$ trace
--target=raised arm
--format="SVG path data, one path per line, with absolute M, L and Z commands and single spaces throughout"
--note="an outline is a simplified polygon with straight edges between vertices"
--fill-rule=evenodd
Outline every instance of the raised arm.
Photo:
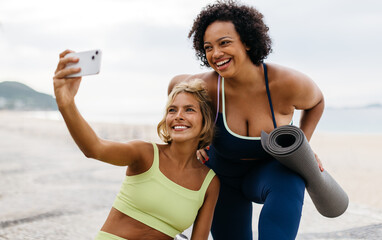
M 85 156 L 106 162 L 112 164 L 122 166 L 130 165 L 139 159 L 139 148 L 135 145 L 139 145 L 139 142 L 121 143 L 109 141 L 99 138 L 90 126 L 81 115 L 76 106 L 75 101 L 75 97 L 78 91 L 82 77 L 70 78 L 65 78 L 67 75 L 79 72 L 80 68 L 65 68 L 66 64 L 73 62 L 78 62 L 78 59 L 72 58 L 65 58 L 65 55 L 71 52 L 69 49 L 60 54 L 60 59 L 53 78 L 54 84 L 54 91 L 58 107 L 62 115 L 70 133 L 74 140 Z
M 211 182 L 206 192 L 205 199 L 203 204 L 199 211 L 193 226 L 192 237 L 191 235 L 191 240 L 207 240 L 209 235 L 210 230 L 214 213 L 216 203 L 218 198 L 220 186 L 219 178 L 216 175 Z

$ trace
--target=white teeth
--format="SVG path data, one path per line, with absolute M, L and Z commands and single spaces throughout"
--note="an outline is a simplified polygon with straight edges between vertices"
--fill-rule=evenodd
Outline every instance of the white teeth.
M 174 129 L 185 129 L 188 127 L 184 126 L 174 126 Z
M 228 62 L 229 62 L 230 59 L 225 60 L 220 62 L 217 62 L 216 65 L 220 66 Z

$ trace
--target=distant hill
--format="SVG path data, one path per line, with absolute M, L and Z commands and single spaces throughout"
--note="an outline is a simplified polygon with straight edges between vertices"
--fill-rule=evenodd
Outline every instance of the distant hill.
M 382 104 L 378 103 L 374 103 L 372 104 L 370 104 L 363 107 L 365 108 L 382 108 Z
M 0 110 L 57 110 L 56 100 L 50 95 L 38 92 L 26 85 L 18 82 L 10 81 L 0 82 Z

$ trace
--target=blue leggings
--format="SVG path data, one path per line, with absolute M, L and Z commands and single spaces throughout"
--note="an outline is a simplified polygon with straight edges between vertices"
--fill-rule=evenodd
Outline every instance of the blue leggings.
M 302 210 L 305 188 L 305 182 L 300 176 L 283 166 L 275 160 L 255 164 L 244 176 L 237 178 L 219 176 L 221 183 L 220 195 L 217 203 L 214 215 L 211 232 L 214 240 L 230 240 L 234 239 L 249 240 L 253 240 L 252 225 L 252 202 L 264 204 L 260 214 L 258 229 L 258 240 L 288 240 L 295 239 L 298 229 Z

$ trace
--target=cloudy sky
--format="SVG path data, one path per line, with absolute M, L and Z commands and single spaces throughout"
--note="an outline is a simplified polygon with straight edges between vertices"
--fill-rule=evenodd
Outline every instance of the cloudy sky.
M 191 41 L 187 39 L 188 32 L 196 15 L 206 4 L 214 1 L 190 0 L 70 0 L 63 1 L 48 0 L 0 0 L 0 81 L 18 81 L 24 83 L 41 92 L 53 94 L 52 78 L 60 52 L 66 49 L 81 51 L 98 48 L 103 51 L 102 67 L 99 76 L 84 77 L 77 99 L 80 109 L 105 114 L 117 111 L 153 113 L 162 112 L 166 98 L 167 84 L 172 77 L 178 74 L 208 71 L 200 66 L 191 47 Z M 241 2 L 254 6 L 265 15 L 265 21 L 270 28 L 270 34 L 273 41 L 273 52 L 267 60 L 296 69 L 310 76 L 319 86 L 324 93 L 328 106 L 350 106 L 374 103 L 382 103 L 382 2 L 375 0 L 354 1 L 344 0 L 263 0 L 251 1 L 247 0 Z

